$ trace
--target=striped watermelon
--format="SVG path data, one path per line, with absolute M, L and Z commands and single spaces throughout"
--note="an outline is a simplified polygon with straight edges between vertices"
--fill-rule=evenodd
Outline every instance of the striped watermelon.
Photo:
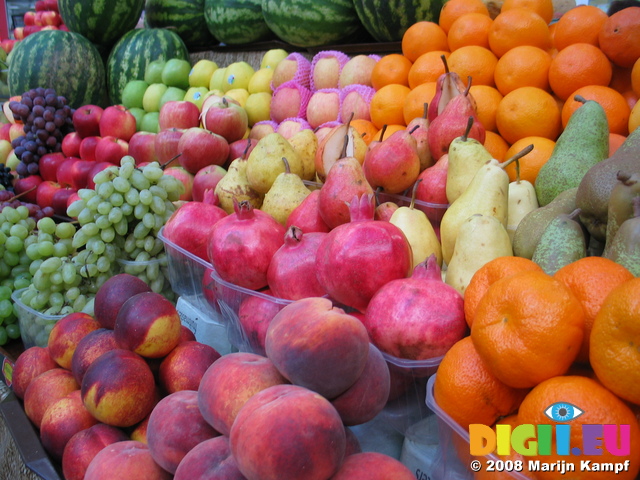
M 111 104 L 121 104 L 121 92 L 130 80 L 143 80 L 146 67 L 152 60 L 176 58 L 190 60 L 188 49 L 178 34 L 169 29 L 151 28 L 143 28 L 129 31 L 114 45 L 107 60 L 106 73 L 108 92 Z
M 209 31 L 205 19 L 205 0 L 146 0 L 145 5 L 145 25 L 151 28 L 172 28 L 184 41 L 188 48 L 201 47 L 217 43 L 212 35 Z
M 76 108 L 89 104 L 108 105 L 104 64 L 97 49 L 89 40 L 77 33 L 58 30 L 44 30 L 30 35 L 16 44 L 10 56 L 8 79 L 10 95 L 21 95 L 26 91 L 36 87 L 54 88 L 57 94 L 66 97 L 70 106 Z
M 304 47 L 313 47 L 333 44 L 339 42 L 357 31 L 361 24 L 353 4 L 353 0 L 262 0 L 262 12 L 268 26 L 280 39 L 295 46 Z
M 245 44 L 262 40 L 269 38 L 272 34 L 264 19 L 261 5 L 263 0 L 205 0 L 205 18 L 209 31 L 219 42 L 230 45 Z
M 144 5 L 144 0 L 112 0 L 106 1 L 84 0 L 58 0 L 58 6 L 60 14 L 64 23 L 70 30 L 81 34 L 97 45 L 110 47 L 123 35 L 134 28 L 140 18 Z
M 440 11 L 445 0 L 389 0 L 382 2 L 371 0 L 352 0 L 361 23 L 370 34 L 379 42 L 394 42 L 401 41 L 404 33 L 410 26 L 419 21 L 429 21 L 438 22 Z

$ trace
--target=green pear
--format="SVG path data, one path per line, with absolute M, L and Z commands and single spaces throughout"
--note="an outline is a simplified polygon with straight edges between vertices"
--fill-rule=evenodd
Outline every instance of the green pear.
M 274 219 L 283 225 L 285 225 L 290 214 L 311 192 L 305 185 L 299 176 L 290 172 L 288 161 L 284 156 L 282 160 L 285 166 L 285 171 L 277 176 L 271 187 L 264 197 L 263 203 L 260 209 L 266 213 L 270 214 Z
M 260 139 L 249 155 L 247 162 L 246 175 L 249 183 L 253 189 L 262 194 L 266 194 L 273 184 L 277 176 L 281 173 L 285 172 L 285 165 L 281 158 L 285 157 L 288 161 L 290 172 L 297 175 L 302 178 L 304 171 L 303 163 L 299 156 L 285 137 L 275 131 L 266 135 Z
M 621 224 L 628 219 L 634 217 L 633 204 L 633 198 L 640 196 L 640 174 L 629 175 L 625 172 L 621 171 L 617 173 L 617 183 L 613 188 L 610 195 L 608 205 L 608 215 L 606 227 L 606 238 L 604 250 L 601 255 L 606 256 L 613 242 L 612 242 Z
M 584 233 L 583 228 L 577 219 L 580 211 L 576 209 L 569 214 L 559 214 L 552 220 L 543 232 L 539 242 L 533 253 L 532 260 L 542 268 L 544 272 L 550 275 L 554 275 L 558 270 L 568 264 L 585 257 L 587 254 L 587 242 Z
M 518 226 L 525 216 L 539 207 L 534 185 L 530 181 L 520 179 L 519 168 L 519 161 L 516 164 L 516 179 L 509 184 L 508 193 L 508 204 L 507 227 L 507 231 L 512 242 Z
M 234 199 L 239 203 L 246 200 L 255 208 L 260 208 L 263 201 L 264 195 L 254 190 L 249 183 L 246 176 L 246 169 L 248 160 L 242 157 L 239 157 L 232 161 L 229 166 L 227 172 L 220 180 L 216 186 L 214 191 L 218 198 L 221 208 L 229 214 L 234 213 Z
M 610 244 L 602 256 L 618 263 L 625 267 L 636 277 L 640 277 L 640 196 L 637 196 L 632 199 L 633 216 L 623 221 L 617 231 Z

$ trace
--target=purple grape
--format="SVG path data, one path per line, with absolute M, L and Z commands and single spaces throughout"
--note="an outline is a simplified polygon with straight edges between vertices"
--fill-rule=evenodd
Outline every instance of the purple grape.
M 28 175 L 27 166 L 25 163 L 21 162 L 19 162 L 16 167 L 16 172 L 20 177 L 24 177 Z
M 39 164 L 34 162 L 27 165 L 27 171 L 29 175 L 34 175 L 38 174 L 39 170 Z

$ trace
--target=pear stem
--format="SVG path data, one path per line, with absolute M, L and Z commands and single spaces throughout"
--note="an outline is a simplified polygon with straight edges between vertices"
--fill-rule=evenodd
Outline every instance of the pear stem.
M 343 147 L 340 156 L 340 158 L 345 158 L 346 156 L 346 152 L 349 141 L 350 122 L 352 121 L 355 112 L 351 112 L 349 119 L 345 125 L 346 125 L 346 130 Z
M 447 60 L 444 54 L 440 56 L 440 57 L 444 65 L 445 70 L 445 74 L 451 73 L 450 72 Z
M 282 160 L 285 166 L 285 173 L 289 174 L 291 173 L 290 166 L 290 165 L 286 157 L 282 157 Z
M 575 95 L 574 98 L 574 100 L 584 104 L 585 103 L 587 102 L 587 99 L 584 97 L 580 95 Z
M 248 139 L 247 144 L 243 152 L 242 158 L 245 159 L 246 159 L 249 149 L 251 145 L 251 139 Z
M 386 124 L 384 124 L 381 130 L 380 135 L 380 141 L 382 141 L 386 131 L 388 125 Z
M 418 178 L 414 184 L 412 190 L 411 201 L 409 207 L 409 208 L 413 210 L 414 208 L 417 190 L 418 187 L 420 183 L 421 183 L 423 179 L 422 178 Z
M 462 92 L 463 95 L 468 96 L 472 83 L 472 78 L 471 76 L 467 76 L 468 80 L 467 85 L 464 92 Z
M 464 134 L 463 134 L 461 138 L 464 143 L 468 140 L 469 134 L 474 122 L 474 118 L 471 114 L 468 119 Z
M 568 218 L 572 220 L 576 219 L 578 217 L 582 210 L 579 208 L 577 208 L 571 212 L 567 217 Z
M 428 105 L 430 105 L 426 102 L 424 102 L 423 105 L 423 114 L 422 118 L 426 119 L 428 114 Z
M 420 127 L 420 125 L 416 125 L 407 133 L 411 134 Z
M 500 167 L 504 169 L 507 166 L 513 162 L 518 160 L 533 150 L 534 146 L 535 145 L 531 144 L 519 151 L 513 156 L 505 161 L 499 164 Z
M 520 177 L 520 168 L 519 159 L 516 159 L 515 168 L 516 173 L 515 178 L 515 182 L 519 184 L 521 180 Z

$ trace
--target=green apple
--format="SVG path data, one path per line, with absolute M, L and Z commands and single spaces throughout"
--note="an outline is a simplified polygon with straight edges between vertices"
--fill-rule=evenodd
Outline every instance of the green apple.
M 142 108 L 142 102 L 145 92 L 149 85 L 145 80 L 130 80 L 125 86 L 122 92 L 122 103 L 127 109 L 136 108 Z
M 191 63 L 187 60 L 176 58 L 168 59 L 162 71 L 162 83 L 163 83 L 170 87 L 176 87 L 185 90 L 189 87 L 189 74 L 191 71 Z
M 201 59 L 194 64 L 189 74 L 189 87 L 209 87 L 211 77 L 218 68 L 217 63 L 211 60 L 205 59 Z
M 187 91 L 184 97 L 184 101 L 189 101 L 197 105 L 200 110 L 204 101 L 205 97 L 209 91 L 207 87 L 190 87 Z
M 11 171 L 15 171 L 17 167 L 17 166 L 20 162 L 20 160 L 17 156 L 12 150 L 7 157 L 5 161 L 5 166 L 9 168 Z
M 274 69 L 270 68 L 262 68 L 254 72 L 248 84 L 247 89 L 249 93 L 253 93 L 264 92 L 272 93 L 271 82 L 273 75 Z
M 157 59 L 150 62 L 146 67 L 144 76 L 144 80 L 150 85 L 154 83 L 162 83 L 162 72 L 166 63 L 165 59 Z
M 247 89 L 249 82 L 255 71 L 253 67 L 247 61 L 239 61 L 231 64 L 226 67 L 225 76 L 222 86 L 222 90 L 226 92 L 233 89 Z
M 149 85 L 145 92 L 143 99 L 143 109 L 147 112 L 159 112 L 160 106 L 160 100 L 161 98 L 168 88 L 166 84 L 160 83 L 154 83 Z
M 273 94 L 266 92 L 251 93 L 247 99 L 244 107 L 247 113 L 249 126 L 253 126 L 257 122 L 271 119 L 270 118 L 270 106 L 272 95 Z
M 140 131 L 155 133 L 159 133 L 159 125 L 158 121 L 159 117 L 159 112 L 147 112 L 142 118 Z
M 134 107 L 127 110 L 135 117 L 136 121 L 136 131 L 140 131 L 141 125 L 141 121 L 143 117 L 147 112 L 144 109 L 136 107 Z
M 209 86 L 209 90 L 218 90 L 223 91 L 222 87 L 223 83 L 226 79 L 226 67 L 222 68 L 215 70 L 210 80 Z
M 271 49 L 264 53 L 260 64 L 260 68 L 274 68 L 278 63 L 289 55 L 288 52 L 282 49 Z
M 0 139 L 0 163 L 5 164 L 10 153 L 12 152 L 13 148 L 10 142 L 4 139 Z
M 170 101 L 183 101 L 186 94 L 186 90 L 173 86 L 169 86 L 164 93 L 160 99 L 158 112 L 166 102 Z

